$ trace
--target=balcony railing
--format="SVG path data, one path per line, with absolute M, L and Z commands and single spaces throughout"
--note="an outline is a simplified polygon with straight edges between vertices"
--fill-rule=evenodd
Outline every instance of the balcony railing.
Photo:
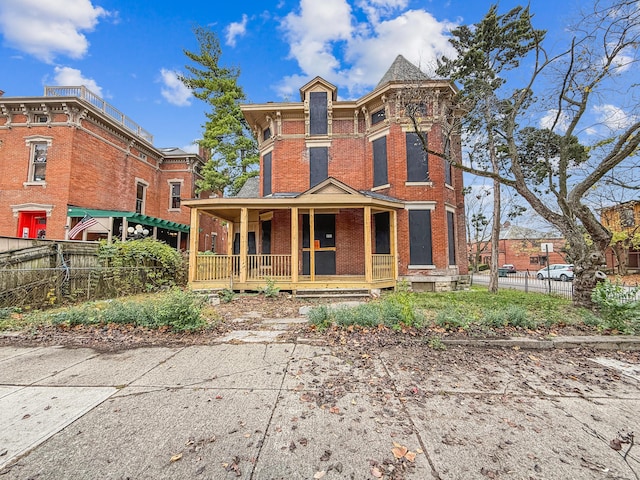
M 45 86 L 45 96 L 52 97 L 75 97 L 80 98 L 88 102 L 116 121 L 121 125 L 149 143 L 153 143 L 153 136 L 130 118 L 125 115 L 114 107 L 89 90 L 84 86 Z

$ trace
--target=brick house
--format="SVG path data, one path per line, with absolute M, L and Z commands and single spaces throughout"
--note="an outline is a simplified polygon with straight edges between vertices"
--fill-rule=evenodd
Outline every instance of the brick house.
M 447 148 L 460 159 L 459 140 L 448 146 L 440 123 L 456 90 L 450 81 L 429 79 L 416 67 L 399 55 L 374 91 L 356 100 L 339 100 L 337 88 L 318 76 L 300 89 L 300 101 L 243 105 L 242 110 L 258 141 L 261 156 L 259 177 L 250 181 L 237 197 L 189 200 L 183 203 L 192 208 L 191 229 L 197 229 L 203 213 L 229 223 L 229 243 L 226 255 L 190 257 L 190 284 L 196 288 L 224 288 L 255 290 L 271 278 L 281 288 L 291 291 L 358 288 L 370 290 L 395 286 L 398 280 L 408 280 L 416 290 L 452 289 L 467 278 L 467 267 L 462 173 L 438 155 L 425 153 L 414 127 L 404 114 L 408 102 L 406 92 L 412 87 L 428 93 L 421 102 L 420 130 L 425 132 L 430 151 L 443 152 Z M 193 237 L 191 251 L 199 250 Z
M 152 136 L 133 121 L 84 87 L 46 87 L 44 97 L 0 97 L 0 236 L 65 240 L 74 226 L 84 218 L 93 218 L 92 225 L 74 236 L 75 240 L 120 239 L 125 240 L 137 234 L 152 236 L 180 249 L 188 246 L 190 211 L 182 205 L 182 198 L 195 198 L 195 183 L 204 162 L 202 156 L 177 149 L 155 148 Z M 208 216 L 201 222 L 200 245 L 209 250 L 217 248 L 210 239 L 218 240 L 218 249 L 226 244 L 225 229 Z
M 616 273 L 636 273 L 640 272 L 640 248 L 638 245 L 638 237 L 640 237 L 640 201 L 635 200 L 601 209 L 601 223 L 614 234 L 614 242 L 605 252 L 607 268 Z

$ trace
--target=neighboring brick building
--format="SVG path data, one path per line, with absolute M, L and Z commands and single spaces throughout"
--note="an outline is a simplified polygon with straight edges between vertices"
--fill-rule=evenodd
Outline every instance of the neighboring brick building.
M 195 183 L 204 160 L 200 155 L 190 154 L 178 149 L 155 148 L 150 135 L 130 119 L 83 87 L 46 87 L 44 97 L 0 97 L 0 236 L 31 238 L 65 239 L 76 224 L 84 218 L 95 218 L 95 223 L 78 234 L 74 239 L 127 238 L 129 229 L 136 229 L 178 248 L 187 248 L 190 213 L 181 203 L 181 198 L 195 198 Z M 225 230 L 211 218 L 203 219 L 200 243 L 204 248 L 207 237 L 224 237 Z M 227 243 L 225 238 L 219 238 L 218 250 Z M 212 248 L 209 238 L 208 251 Z
M 608 248 L 605 253 L 608 269 L 615 273 L 623 274 L 640 272 L 640 201 L 635 200 L 601 209 L 601 223 L 613 233 L 613 239 L 612 246 Z
M 184 203 L 198 213 L 206 213 L 228 221 L 233 233 L 227 256 L 191 258 L 191 283 L 198 288 L 219 288 L 233 284 L 236 289 L 256 289 L 271 277 L 281 288 L 295 290 L 325 288 L 381 288 L 394 286 L 399 279 L 407 279 L 416 290 L 453 289 L 467 272 L 462 173 L 436 154 L 426 155 L 419 138 L 404 111 L 420 99 L 421 119 L 420 129 L 426 133 L 429 149 L 436 152 L 448 151 L 461 158 L 458 138 L 449 148 L 441 124 L 456 89 L 450 81 L 429 79 L 400 55 L 374 90 L 358 100 L 339 101 L 336 87 L 319 77 L 301 87 L 301 102 L 250 104 L 241 107 L 258 140 L 261 158 L 259 179 L 250 183 L 237 197 L 195 200 Z M 415 88 L 420 95 L 406 95 Z M 192 229 L 199 226 L 192 221 Z
M 555 264 L 568 263 L 564 250 L 567 241 L 558 234 L 541 231 L 515 225 L 507 225 L 501 229 L 498 245 L 499 252 L 498 265 L 510 264 L 515 266 L 516 270 L 520 272 L 534 272 L 544 267 L 548 264 Z M 477 262 L 488 265 L 491 259 L 491 240 L 469 244 L 469 261 L 473 265 Z

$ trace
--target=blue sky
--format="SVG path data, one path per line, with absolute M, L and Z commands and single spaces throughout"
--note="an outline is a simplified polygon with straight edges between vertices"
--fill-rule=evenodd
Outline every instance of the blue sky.
M 251 102 L 298 100 L 298 89 L 312 77 L 321 76 L 338 86 L 341 99 L 356 98 L 372 89 L 399 53 L 428 71 L 435 58 L 448 50 L 448 31 L 458 25 L 479 22 L 492 3 L 474 0 L 278 0 L 274 2 L 192 0 L 0 0 L 0 89 L 8 96 L 38 96 L 43 94 L 45 85 L 85 85 L 153 134 L 155 146 L 188 148 L 201 135 L 206 105 L 190 96 L 176 78 L 176 72 L 183 71 L 187 62 L 183 49 L 195 51 L 198 47 L 191 29 L 196 25 L 209 27 L 217 33 L 223 50 L 222 64 L 241 68 L 240 82 Z M 567 21 L 550 0 L 529 0 L 536 26 L 561 34 Z M 510 0 L 500 2 L 501 14 L 520 3 Z M 567 0 L 562 11 L 571 11 L 571 4 L 580 5 L 580 0 Z

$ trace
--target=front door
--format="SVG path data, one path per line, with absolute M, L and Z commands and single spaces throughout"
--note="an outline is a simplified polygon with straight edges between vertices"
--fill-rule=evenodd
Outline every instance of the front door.
M 18 231 L 17 236 L 24 238 L 46 238 L 46 211 L 26 211 L 24 212 L 19 212 L 18 225 Z
M 315 271 L 315 275 L 336 275 L 336 269 L 335 214 L 316 214 L 314 217 L 314 229 Z M 310 253 L 311 249 L 310 238 L 310 230 L 309 215 L 305 214 L 303 218 L 303 275 L 310 275 Z

